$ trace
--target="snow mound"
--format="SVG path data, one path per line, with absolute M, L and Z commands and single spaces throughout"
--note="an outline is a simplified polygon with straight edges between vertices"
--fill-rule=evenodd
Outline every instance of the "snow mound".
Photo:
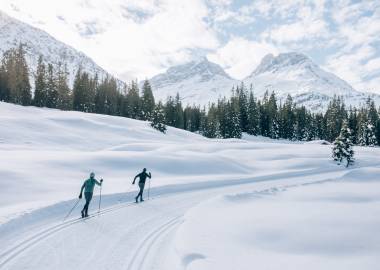
M 177 231 L 175 243 L 179 258 L 186 258 L 191 254 L 197 254 L 197 260 L 188 262 L 186 269 L 195 269 L 199 270 L 208 269 L 252 269 L 255 265 L 273 270 L 278 269 L 376 269 L 378 264 L 378 251 L 380 247 L 380 235 L 375 233 L 380 223 L 380 219 L 377 213 L 380 206 L 380 181 L 359 183 L 345 182 L 326 182 L 318 184 L 310 184 L 297 186 L 224 196 L 212 199 L 191 209 L 185 217 L 185 221 Z M 378 172 L 367 170 L 367 176 L 374 179 Z

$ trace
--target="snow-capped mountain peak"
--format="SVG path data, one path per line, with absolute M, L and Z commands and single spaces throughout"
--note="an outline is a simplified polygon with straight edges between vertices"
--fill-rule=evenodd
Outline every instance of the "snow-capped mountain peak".
M 154 76 L 150 81 L 152 85 L 156 99 L 165 100 L 169 95 L 174 96 L 178 92 L 186 104 L 199 104 L 204 105 L 211 101 L 215 101 L 220 97 L 227 96 L 237 81 L 232 78 L 225 72 L 221 66 L 211 62 L 205 57 L 184 64 L 178 65 L 170 68 L 164 73 Z
M 361 92 L 355 90 L 346 82 L 335 75 L 322 69 L 306 55 L 296 52 L 291 52 L 287 53 L 282 53 L 277 56 L 270 54 L 266 55 L 254 71 L 243 82 L 248 87 L 252 86 L 254 92 L 257 97 L 261 98 L 266 91 L 270 92 L 274 91 L 279 99 L 285 99 L 289 93 L 297 104 L 307 106 L 310 110 L 320 111 L 325 109 L 331 99 L 335 96 L 342 96 L 348 105 L 354 105 L 358 106 L 364 104 L 369 95 L 380 102 L 380 96 Z M 165 73 L 157 75 L 151 79 L 154 93 L 157 99 L 164 100 L 169 96 L 173 96 L 178 92 L 186 104 L 198 104 L 205 105 L 211 102 L 215 102 L 221 97 L 230 97 L 232 87 L 240 84 L 240 82 L 232 78 L 218 65 L 207 60 L 207 58 L 202 58 L 185 64 L 169 68 Z
M 260 64 L 251 75 L 252 76 L 267 72 L 271 72 L 273 73 L 278 70 L 296 66 L 299 67 L 303 66 L 304 67 L 315 68 L 318 66 L 312 62 L 310 58 L 303 54 L 294 52 L 286 53 L 279 54 L 276 58 L 271 54 L 266 55 L 262 60 Z
M 232 79 L 223 69 L 223 68 L 216 64 L 209 61 L 206 57 L 202 57 L 202 58 L 192 61 L 188 63 L 172 67 L 169 68 L 165 74 L 159 75 L 156 77 L 161 78 L 166 78 L 166 83 L 174 83 L 178 82 L 194 77 L 200 77 L 200 81 L 203 82 L 207 81 L 217 76 L 226 77 L 224 78 Z
M 358 105 L 364 104 L 369 94 L 357 91 L 349 84 L 332 73 L 325 71 L 304 54 L 293 52 L 288 53 L 282 53 L 277 56 L 269 55 L 265 56 L 253 73 L 244 80 L 245 84 L 252 85 L 255 92 L 258 96 L 262 96 L 266 91 L 275 92 L 280 99 L 284 98 L 289 94 L 293 97 L 296 102 L 306 106 L 313 110 L 323 110 L 334 96 L 342 96 L 345 100 L 347 104 L 359 106 Z M 370 96 L 380 100 L 380 96 L 372 95 Z

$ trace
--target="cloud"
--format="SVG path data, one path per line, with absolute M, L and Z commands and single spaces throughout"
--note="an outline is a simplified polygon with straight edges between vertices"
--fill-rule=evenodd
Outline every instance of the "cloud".
M 282 25 L 278 27 L 263 35 L 264 38 L 267 38 L 278 43 L 282 43 L 293 42 L 304 40 L 309 40 L 322 37 L 325 35 L 326 23 L 322 20 L 316 20 L 310 21 L 305 21 L 295 23 Z
M 246 77 L 252 73 L 255 67 L 259 64 L 261 60 L 265 55 L 270 53 L 274 54 L 278 54 L 277 48 L 271 44 L 264 42 L 260 42 L 250 41 L 246 39 L 238 37 L 233 38 L 226 44 L 215 52 L 208 55 L 209 59 L 214 62 L 220 65 L 233 77 L 238 79 L 242 79 Z
M 170 65 L 178 64 L 191 59 L 191 51 L 195 49 L 208 50 L 216 49 L 219 45 L 219 41 L 215 32 L 205 20 L 209 16 L 209 11 L 205 3 L 201 0 L 184 1 L 170 0 L 153 1 L 149 0 L 130 0 L 126 1 L 120 0 L 86 0 L 47 1 L 41 0 L 4 0 L 12 14 L 25 21 L 45 30 L 57 38 L 69 44 L 91 56 L 94 60 L 106 69 L 126 80 L 136 77 L 149 77 L 166 68 Z M 11 11 L 10 4 L 16 5 L 20 10 L 20 12 Z M 37 19 L 44 21 L 43 25 L 36 23 Z
M 380 93 L 380 59 L 380 50 L 379 46 L 380 42 L 380 3 L 375 1 L 369 1 L 354 3 L 346 3 L 342 1 L 334 2 L 331 12 L 331 16 L 337 28 L 334 40 L 332 41 L 339 45 L 335 53 L 329 56 L 326 66 L 328 69 L 345 79 L 357 89 L 367 91 Z
M 181 64 L 201 55 L 207 54 L 210 60 L 222 65 L 232 77 L 243 78 L 251 73 L 265 54 L 292 51 L 302 52 L 311 55 L 314 61 L 346 80 L 359 90 L 376 89 L 380 92 L 379 82 L 380 34 L 380 1 L 322 0 L 278 0 L 274 1 L 262 0 L 249 1 L 227 0 L 193 0 L 189 1 L 167 0 L 49 0 L 1 0 L 0 8 L 11 15 L 46 31 L 58 39 L 84 52 L 107 70 L 125 80 L 135 78 L 144 79 L 163 71 L 172 65 Z

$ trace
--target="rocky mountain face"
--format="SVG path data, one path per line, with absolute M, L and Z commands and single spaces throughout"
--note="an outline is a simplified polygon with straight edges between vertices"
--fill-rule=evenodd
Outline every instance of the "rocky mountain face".
M 42 55 L 45 62 L 53 64 L 56 68 L 60 62 L 67 65 L 67 69 L 69 73 L 69 85 L 72 85 L 77 70 L 80 66 L 83 71 L 89 72 L 92 75 L 98 74 L 99 78 L 101 78 L 107 75 L 106 71 L 95 63 L 91 58 L 69 46 L 57 40 L 44 31 L 31 26 L 15 19 L 0 11 L 0 56 L 8 49 L 17 47 L 20 43 L 23 44 L 26 52 L 26 59 L 31 72 L 31 82 L 33 85 L 34 79 L 33 75 L 36 69 L 39 56 Z
M 178 92 L 185 104 L 196 104 L 207 105 L 209 101 L 213 102 L 222 97 L 229 95 L 233 86 L 239 83 L 238 81 L 232 78 L 218 65 L 207 60 L 207 58 L 201 58 L 201 59 L 185 64 L 169 68 L 165 73 L 157 75 L 150 79 L 151 84 L 154 92 L 155 98 L 161 100 L 165 101 L 169 95 L 175 96 Z
M 378 96 L 357 91 L 349 84 L 332 73 L 327 72 L 322 69 L 309 58 L 302 54 L 293 52 L 280 54 L 276 57 L 270 54 L 264 57 L 260 64 L 243 82 L 247 85 L 252 85 L 256 94 L 261 97 L 267 91 L 271 92 L 274 91 L 280 99 L 284 99 L 289 94 L 294 98 L 295 102 L 306 106 L 313 110 L 318 110 L 323 109 L 327 106 L 329 101 L 335 96 L 340 96 L 344 98 L 346 103 L 352 105 L 357 105 L 364 104 L 369 95 L 380 100 Z
M 300 105 L 304 105 L 314 111 L 321 111 L 325 109 L 331 99 L 335 96 L 342 96 L 348 105 L 352 105 L 359 106 L 365 103 L 369 95 L 378 102 L 380 101 L 380 96 L 378 95 L 360 92 L 356 90 L 346 82 L 335 75 L 323 70 L 309 58 L 303 54 L 291 52 L 293 53 L 284 53 L 277 56 L 269 55 L 265 56 L 257 68 L 246 78 L 242 80 L 248 89 L 252 86 L 255 95 L 260 98 L 264 95 L 267 90 L 270 94 L 273 90 L 280 100 L 284 100 L 289 93 L 292 96 L 295 102 Z M 165 73 L 155 76 L 151 80 L 156 98 L 164 100 L 169 95 L 174 95 L 178 92 L 183 99 L 185 104 L 197 104 L 206 105 L 210 102 L 216 102 L 218 98 L 231 95 L 231 90 L 235 85 L 240 85 L 241 81 L 236 80 L 232 78 L 218 65 L 210 62 L 205 58 L 200 61 L 191 62 L 186 64 L 169 68 Z

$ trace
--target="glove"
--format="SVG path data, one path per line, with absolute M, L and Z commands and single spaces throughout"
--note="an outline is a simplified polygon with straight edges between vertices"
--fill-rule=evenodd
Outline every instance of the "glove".
M 103 181 L 103 179 L 101 179 L 100 182 L 101 184 Z
M 82 192 L 79 196 L 79 199 L 83 198 L 82 197 Z
M 135 181 L 133 181 L 132 183 L 134 186 L 135 182 Z

